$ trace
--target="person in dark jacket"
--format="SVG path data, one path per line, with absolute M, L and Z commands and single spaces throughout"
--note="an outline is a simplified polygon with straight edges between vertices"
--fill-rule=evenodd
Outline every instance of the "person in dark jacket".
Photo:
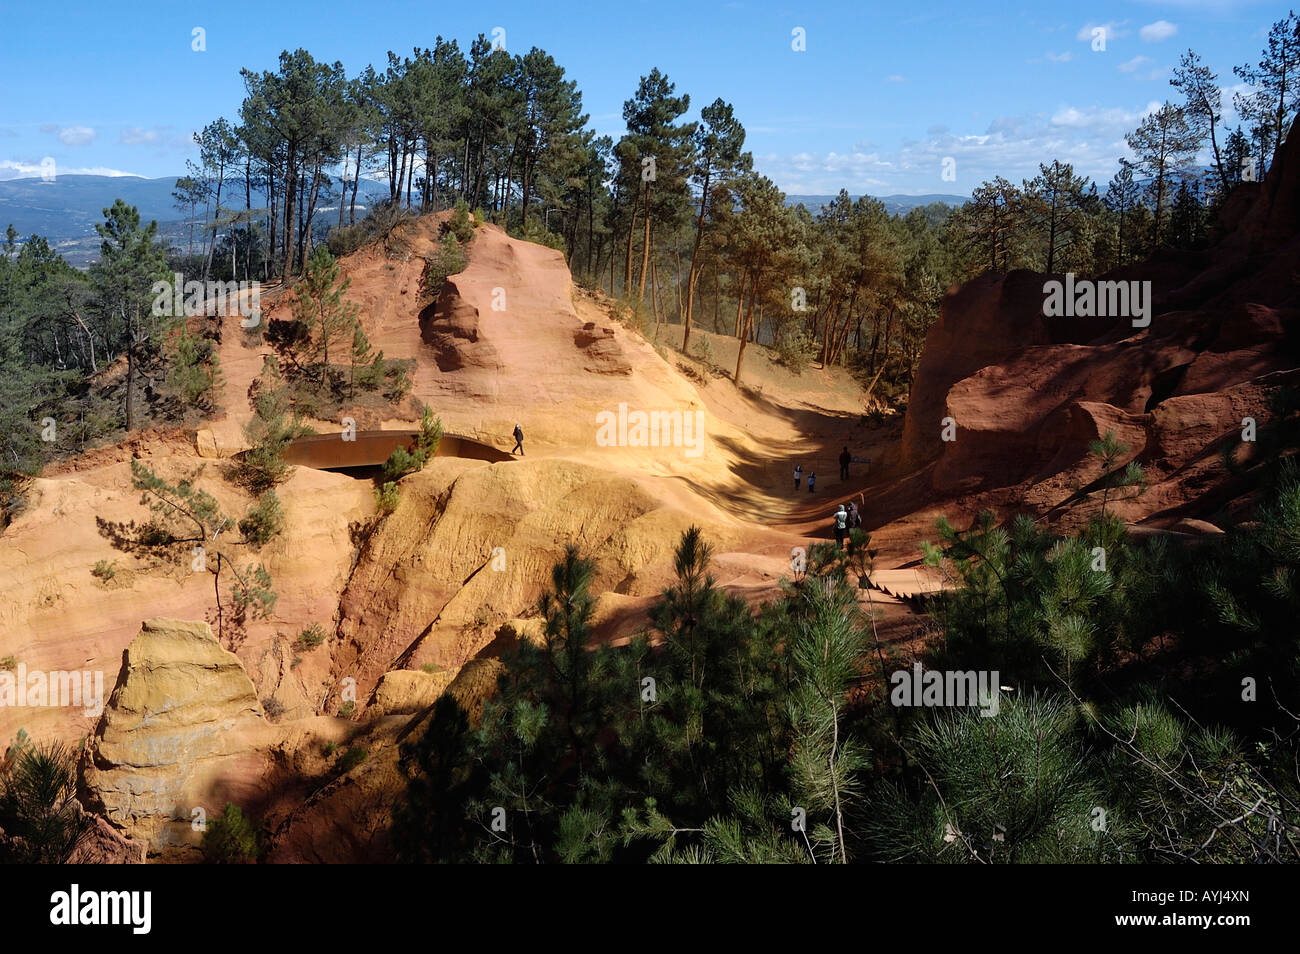
M 808 491 L 811 495 L 814 492 L 816 477 L 815 471 L 809 474 L 808 481 L 807 480 L 808 487 Z
M 517 450 L 521 456 L 525 455 L 522 447 L 523 435 L 522 429 L 520 424 L 516 423 L 513 433 L 514 438 L 516 443 L 514 448 L 511 452 L 512 454 Z
M 839 458 L 840 470 L 840 480 L 847 480 L 849 477 L 849 465 L 852 459 L 851 454 L 845 446 Z

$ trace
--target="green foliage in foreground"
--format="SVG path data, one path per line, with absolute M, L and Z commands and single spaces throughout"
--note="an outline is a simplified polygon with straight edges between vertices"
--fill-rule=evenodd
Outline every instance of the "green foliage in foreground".
M 0 862 L 56 864 L 66 861 L 85 827 L 85 817 L 75 806 L 77 750 L 61 742 L 33 744 L 22 730 L 0 760 Z
M 438 702 L 424 736 L 403 748 L 403 764 L 410 780 L 408 802 L 398 810 L 398 843 L 411 860 L 572 861 L 845 861 L 846 817 L 859 797 L 868 751 L 848 730 L 848 698 L 866 648 L 863 622 L 842 579 L 792 592 L 790 598 L 755 615 L 742 599 L 723 594 L 708 571 L 711 550 L 694 527 L 684 535 L 676 554 L 677 580 L 651 614 L 661 646 L 640 637 L 624 648 L 589 651 L 594 565 L 570 547 L 537 609 L 545 622 L 542 645 L 522 642 L 476 730 L 449 696 Z
M 259 851 L 260 842 L 258 830 L 252 819 L 244 814 L 238 806 L 228 802 L 222 814 L 208 822 L 202 841 L 202 850 L 205 860 L 210 863 L 227 864 L 249 863 L 255 860 Z
M 1300 795 L 1294 775 L 1300 705 L 1300 642 L 1295 625 L 1300 596 L 1300 477 L 1286 473 L 1256 523 L 1189 548 L 1158 539 L 1134 540 L 1109 515 L 1063 540 L 1023 519 L 1002 527 L 988 514 L 963 532 L 944 524 L 929 557 L 959 584 L 936 608 L 944 632 L 923 660 L 926 669 L 997 672 L 998 711 L 982 714 L 982 706 L 894 707 L 886 701 L 892 672 L 855 597 L 860 575 L 870 572 L 869 537 L 856 541 L 861 557 L 817 546 L 783 599 L 756 609 L 718 590 L 708 572 L 709 549 L 695 529 L 684 535 L 676 555 L 677 579 L 650 613 L 656 645 L 643 636 L 623 647 L 590 649 L 594 566 L 571 547 L 538 607 L 546 632 L 540 646 L 525 641 L 506 662 L 497 693 L 475 720 L 446 695 L 401 755 L 409 790 L 395 817 L 395 842 L 408 860 L 526 862 L 1253 862 L 1300 860 Z
M 377 495 L 378 504 L 382 512 L 392 512 L 388 506 L 389 500 L 388 483 L 397 481 L 408 474 L 422 469 L 436 454 L 443 432 L 440 418 L 434 418 L 430 409 L 425 405 L 422 415 L 421 427 L 413 449 L 409 451 L 405 448 L 399 447 L 394 450 L 383 466 L 385 481 L 384 490 Z

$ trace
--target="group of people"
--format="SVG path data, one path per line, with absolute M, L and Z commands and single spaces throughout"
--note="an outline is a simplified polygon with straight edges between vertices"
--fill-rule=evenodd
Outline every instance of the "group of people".
M 860 512 L 855 502 L 850 501 L 847 505 L 841 503 L 833 516 L 833 528 L 837 546 L 842 549 L 849 530 L 860 527 L 862 523 Z M 853 458 L 845 446 L 839 458 L 841 480 L 848 479 L 849 474 L 848 470 Z M 515 446 L 511 453 L 517 452 L 523 456 L 523 432 L 520 424 L 516 423 L 512 436 L 515 438 Z M 796 492 L 800 489 L 803 473 L 801 464 L 796 464 L 794 472 L 794 485 Z M 808 493 L 815 493 L 816 472 L 810 472 L 807 481 Z
M 861 527 L 862 523 L 861 514 L 855 502 L 851 501 L 846 504 L 841 503 L 833 516 L 833 529 L 837 547 L 842 550 L 847 533 L 852 529 Z M 848 479 L 849 475 L 848 468 L 853 459 L 845 446 L 839 458 L 841 480 Z M 523 432 L 520 424 L 516 423 L 512 436 L 515 438 L 515 446 L 511 453 L 517 452 L 523 456 Z M 794 485 L 796 492 L 800 489 L 803 473 L 801 464 L 796 464 L 794 472 Z M 807 481 L 808 493 L 815 493 L 816 472 L 810 472 Z
M 861 514 L 855 501 L 847 504 L 841 504 L 833 515 L 833 529 L 838 548 L 843 548 L 844 541 L 850 530 L 862 526 Z M 849 480 L 849 466 L 854 460 L 846 445 L 838 458 L 840 469 L 840 480 Z M 797 463 L 794 472 L 794 488 L 796 492 L 800 490 L 803 477 L 802 465 Z M 816 476 L 815 472 L 810 472 L 807 481 L 807 487 L 810 494 L 815 492 Z
M 862 527 L 861 514 L 855 502 L 851 501 L 846 505 L 841 503 L 833 516 L 833 528 L 837 546 L 842 549 L 849 530 Z
M 838 457 L 840 468 L 840 480 L 849 480 L 849 465 L 854 461 L 846 445 Z M 797 463 L 794 472 L 794 488 L 796 492 L 800 490 L 803 474 L 802 465 Z M 816 473 L 811 471 L 808 476 L 807 485 L 809 493 L 815 493 Z

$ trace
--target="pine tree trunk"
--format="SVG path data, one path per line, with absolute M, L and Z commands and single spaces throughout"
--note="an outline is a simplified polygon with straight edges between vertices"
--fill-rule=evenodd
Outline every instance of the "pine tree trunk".
M 360 172 L 362 157 L 362 145 L 358 143 L 357 160 L 356 169 L 357 173 L 352 183 L 352 192 L 349 210 L 349 225 L 355 225 L 355 208 L 359 184 Z
M 594 215 L 594 203 L 590 189 L 588 195 L 588 222 L 587 261 L 585 264 L 588 271 L 594 276 L 599 276 L 599 263 L 597 260 L 593 265 Z
M 294 239 L 295 219 L 295 198 L 297 190 L 297 179 L 294 167 L 294 157 L 290 154 L 286 167 L 286 178 L 284 184 L 284 262 L 282 270 L 282 280 L 287 283 L 291 280 L 296 246 Z
M 411 195 L 413 186 L 414 172 L 414 161 L 415 157 L 414 146 L 412 142 L 410 150 L 410 160 L 407 174 L 406 193 L 406 205 L 409 210 L 411 207 Z
M 246 255 L 245 280 L 250 280 L 252 246 L 253 247 L 251 227 L 252 223 L 251 208 L 251 153 L 246 157 L 245 178 L 246 206 L 244 219 L 248 244 Z
M 688 275 L 688 292 L 686 301 L 682 350 L 685 354 L 688 347 L 693 315 L 694 292 L 697 275 L 697 260 L 702 241 L 703 225 L 705 219 L 711 174 L 711 167 L 706 164 L 702 188 L 695 240 L 693 246 Z
M 674 244 L 674 252 L 676 264 L 675 280 L 675 286 L 678 308 L 678 316 L 680 322 L 683 319 L 684 313 L 682 298 L 682 283 L 680 250 Z
M 319 185 L 321 178 L 321 160 L 318 158 L 313 173 L 313 178 L 306 209 L 306 219 L 304 233 L 304 242 L 303 259 L 304 265 L 310 254 L 312 241 L 311 230 L 315 209 L 319 194 Z
M 134 390 L 136 371 L 135 351 L 136 347 L 135 320 L 129 320 L 127 352 L 128 363 L 127 374 L 127 387 L 125 403 L 126 429 L 129 434 L 134 428 Z
M 715 267 L 714 278 L 714 298 L 713 321 L 713 330 L 716 332 L 718 328 L 720 305 L 720 274 Z
M 751 287 L 750 298 L 746 318 L 746 323 L 741 335 L 738 351 L 736 368 L 733 377 L 734 383 L 739 387 L 744 354 L 746 349 L 749 330 L 752 325 L 755 301 L 759 282 L 756 275 Z
M 275 187 L 276 178 L 273 166 L 268 165 L 267 169 L 268 191 L 268 229 L 269 233 L 268 256 L 264 266 L 264 274 L 269 278 L 275 266 L 276 257 L 279 219 L 278 198 L 277 191 Z
M 338 217 L 337 227 L 341 229 L 344 223 L 345 205 L 345 199 L 347 187 L 347 177 L 346 177 L 350 155 L 345 148 L 343 156 L 343 162 L 344 164 L 340 181 L 340 185 Z
M 220 217 L 220 207 L 221 195 L 224 183 L 224 162 L 218 168 L 218 179 L 213 222 L 207 255 L 204 270 L 204 282 L 208 280 L 209 275 L 215 249 L 215 245 L 218 229 L 218 221 Z
M 657 275 L 657 263 L 652 262 L 650 267 L 651 281 L 652 313 L 654 317 L 656 337 L 661 319 L 660 314 L 658 294 Z
M 646 183 L 644 211 L 644 228 L 641 273 L 639 280 L 638 303 L 643 302 L 650 262 L 651 236 L 650 196 L 650 185 Z
M 738 339 L 741 337 L 744 302 L 745 284 L 747 275 L 745 269 L 742 269 L 740 276 L 737 292 L 737 311 L 735 323 L 734 336 Z
M 634 202 L 631 206 L 627 242 L 623 296 L 628 297 L 630 287 L 632 283 L 632 252 L 637 214 L 638 203 Z

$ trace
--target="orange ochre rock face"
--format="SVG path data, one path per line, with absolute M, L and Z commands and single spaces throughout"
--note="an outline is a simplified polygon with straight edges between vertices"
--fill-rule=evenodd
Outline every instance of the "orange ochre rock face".
M 81 858 L 193 860 L 208 821 L 232 801 L 262 822 L 273 857 L 289 860 L 383 859 L 386 821 L 400 789 L 394 740 L 444 692 L 459 692 L 472 710 L 492 694 L 502 648 L 536 634 L 538 598 L 566 544 L 575 543 L 596 562 L 596 629 L 599 640 L 624 641 L 647 627 L 646 611 L 672 577 L 672 550 L 685 529 L 698 524 L 715 548 L 714 572 L 724 589 L 757 598 L 774 596 L 794 549 L 821 520 L 821 501 L 787 500 L 788 459 L 832 459 L 860 416 L 859 389 L 841 368 L 795 378 L 758 346 L 747 352 L 748 392 L 683 355 L 670 356 L 615 319 L 608 299 L 575 290 L 561 254 L 480 226 L 468 249 L 468 268 L 448 281 L 436 302 L 418 300 L 424 258 L 437 248 L 440 215 L 401 225 L 410 255 L 393 259 L 379 246 L 366 247 L 341 261 L 369 339 L 390 358 L 412 360 L 412 394 L 386 416 L 372 407 L 344 411 L 367 441 L 338 456 L 343 421 L 315 420 L 278 493 L 284 530 L 259 548 L 237 540 L 232 558 L 266 567 L 277 599 L 271 614 L 235 625 L 218 619 L 212 573 L 137 557 L 115 548 L 101 523 L 142 524 L 151 514 L 132 485 L 131 463 L 141 461 L 167 481 L 192 480 L 238 520 L 255 501 L 228 469 L 246 444 L 250 391 L 271 348 L 247 341 L 234 314 L 226 316 L 219 346 L 223 373 L 220 411 L 195 431 L 146 431 L 51 468 L 30 484 L 27 507 L 0 536 L 0 576 L 4 581 L 0 655 L 33 672 L 88 673 L 109 691 L 100 710 L 78 705 L 0 705 L 0 736 L 84 742 L 79 798 L 96 819 Z M 435 460 L 400 481 L 396 510 L 380 518 L 372 479 L 339 468 L 371 467 L 418 431 L 421 402 L 442 418 L 445 434 Z M 620 416 L 668 422 L 652 436 L 600 426 Z M 263 298 L 269 322 L 289 316 L 292 293 L 280 289 Z M 337 759 L 350 742 L 367 746 L 371 757 L 341 776 Z M 514 424 L 523 424 L 525 455 L 512 455 Z M 724 364 L 728 339 L 713 339 Z
M 927 502 L 964 495 L 963 511 L 996 504 L 1043 512 L 1060 505 L 1102 474 L 1087 444 L 1112 430 L 1129 449 L 1123 461 L 1136 460 L 1147 474 L 1147 492 L 1119 506 L 1129 521 L 1160 520 L 1162 512 L 1202 504 L 1209 513 L 1233 494 L 1232 476 L 1219 459 L 1224 448 L 1249 442 L 1250 420 L 1261 426 L 1270 418 L 1272 393 L 1299 380 L 1295 262 L 1300 259 L 1296 196 L 1300 177 L 1300 144 L 1289 140 L 1263 183 L 1242 193 L 1225 213 L 1226 230 L 1208 251 L 1162 255 L 1099 277 L 1098 282 L 1150 282 L 1150 325 L 1123 317 L 1045 317 L 1046 285 L 1064 278 L 1024 271 L 987 275 L 950 290 L 927 340 L 910 398 L 895 473 L 923 472 Z M 879 500 L 884 510 L 905 511 L 917 502 L 915 486 L 909 499 Z

